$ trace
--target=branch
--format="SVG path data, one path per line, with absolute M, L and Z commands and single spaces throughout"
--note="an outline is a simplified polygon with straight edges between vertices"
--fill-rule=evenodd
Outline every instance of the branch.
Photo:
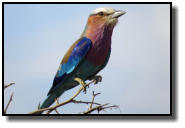
M 13 93 L 11 93 L 11 95 L 9 99 L 8 103 L 5 108 L 4 112 L 6 115 L 7 111 L 7 110 L 9 106 L 12 101 Z M 14 84 L 16 83 L 9 83 L 11 84 L 4 85 L 4 90 Z
M 11 83 L 7 85 L 4 85 L 4 89 L 5 89 L 14 84 L 16 83 Z
M 60 114 L 57 110 L 56 108 L 55 111 L 57 114 Z
M 92 113 L 92 112 L 97 110 L 98 112 L 98 113 L 103 110 L 110 108 L 112 109 L 113 108 L 118 108 L 120 106 L 115 105 L 111 106 L 107 106 L 108 104 L 109 103 L 101 105 L 100 105 L 90 109 L 87 111 L 82 113 L 84 114 L 88 114 Z M 104 107 L 105 106 L 107 107 Z
M 13 94 L 14 93 L 12 93 L 8 102 L 8 104 L 7 104 L 5 109 L 4 112 L 6 114 L 8 108 L 12 100 Z
M 81 114 L 88 114 L 92 113 L 92 112 L 97 110 L 98 112 L 98 113 L 103 110 L 110 108 L 112 109 L 113 108 L 117 108 L 119 107 L 115 105 L 111 106 L 108 106 L 108 103 L 106 104 L 95 103 L 94 101 L 96 96 L 102 93 L 97 93 L 95 94 L 93 90 L 93 96 L 91 102 L 86 101 L 76 100 L 75 99 L 83 90 L 85 94 L 86 92 L 86 88 L 90 86 L 89 85 L 93 83 L 96 84 L 102 80 L 102 77 L 100 76 L 96 76 L 94 77 L 96 78 L 92 79 L 91 80 L 87 85 L 82 79 L 78 78 L 75 78 L 75 79 L 78 83 L 82 85 L 80 89 L 69 99 L 61 103 L 58 102 L 58 99 L 56 99 L 56 105 L 46 108 L 40 109 L 37 110 L 29 113 L 30 114 L 37 114 L 41 112 L 47 111 L 46 114 L 50 114 L 53 110 L 54 111 L 58 114 L 60 114 L 57 110 L 57 108 L 67 104 L 70 103 L 75 103 L 80 104 L 78 103 L 86 104 L 90 104 L 90 105 L 87 111 L 86 111 Z M 93 108 L 93 105 L 97 105 L 97 106 Z
M 91 104 L 90 105 L 89 109 L 92 109 L 92 105 L 94 104 L 94 100 L 97 95 L 102 94 L 100 93 L 95 94 L 93 90 L 93 95 Z M 100 105 L 101 105 L 101 104 L 100 103 Z
M 107 106 L 108 104 L 109 103 L 105 104 L 101 105 L 101 104 L 93 108 L 92 105 L 94 104 L 94 100 L 97 95 L 101 94 L 102 93 L 97 93 L 95 94 L 93 90 L 93 94 L 92 101 L 88 110 L 82 113 L 85 114 L 89 114 L 96 110 L 98 111 L 98 113 L 103 110 L 104 110 L 108 108 L 112 108 L 110 109 L 114 108 L 118 108 L 119 107 L 115 105 L 113 106 Z M 104 108 L 104 106 L 105 106 L 105 107 Z
M 78 103 L 76 104 L 81 103 L 88 104 L 92 104 L 92 102 L 84 101 L 82 101 L 72 100 L 73 103 Z M 101 105 L 102 104 L 93 102 L 93 104 L 97 105 Z
M 77 91 L 75 95 L 69 99 L 61 103 L 54 106 L 52 106 L 47 108 L 39 109 L 35 111 L 28 113 L 29 114 L 37 114 L 39 112 L 45 112 L 43 111 L 50 110 L 46 113 L 49 114 L 50 113 L 57 108 L 66 104 L 71 103 L 69 102 L 74 102 L 74 98 L 75 98 L 79 95 L 82 90 L 85 90 L 83 89 L 87 87 L 91 84 L 94 83 L 94 80 L 90 81 L 87 85 L 86 83 L 83 87 L 82 85 L 81 88 Z

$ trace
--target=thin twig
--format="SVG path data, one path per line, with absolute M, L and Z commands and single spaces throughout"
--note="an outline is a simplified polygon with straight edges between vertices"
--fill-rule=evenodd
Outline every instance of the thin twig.
M 116 105 L 112 105 L 112 106 L 103 107 L 102 110 L 105 109 L 111 108 L 110 109 L 114 108 L 118 108 L 120 107 Z
M 56 108 L 55 111 L 57 114 L 60 114 L 57 110 Z
M 12 85 L 16 83 L 11 83 L 7 85 L 4 85 L 4 89 L 7 88 Z
M 78 105 L 78 103 L 91 104 L 92 102 L 84 101 L 82 101 L 72 100 L 73 103 L 77 103 Z M 92 104 L 98 105 L 102 105 L 99 103 L 93 102 L 94 103 Z
M 88 114 L 92 113 L 92 112 L 97 110 L 99 114 L 99 111 L 104 110 L 109 108 L 113 109 L 111 108 L 118 108 L 120 106 L 114 105 L 110 106 L 106 106 L 108 105 L 108 103 L 106 104 L 100 105 L 88 110 L 88 111 L 82 113 L 84 114 Z M 104 106 L 105 106 L 105 107 L 104 108 Z
M 92 105 L 94 104 L 94 100 L 97 95 L 102 94 L 100 93 L 95 94 L 93 90 L 93 95 L 91 104 L 90 105 L 89 110 L 92 109 Z
M 12 100 L 13 94 L 14 93 L 12 93 L 8 102 L 8 104 L 7 104 L 5 109 L 4 112 L 6 114 L 8 108 Z
M 88 110 L 82 113 L 84 114 L 88 114 L 96 110 L 100 111 L 98 110 L 104 106 L 109 105 L 107 104 L 102 104 L 104 105 L 100 105 Z

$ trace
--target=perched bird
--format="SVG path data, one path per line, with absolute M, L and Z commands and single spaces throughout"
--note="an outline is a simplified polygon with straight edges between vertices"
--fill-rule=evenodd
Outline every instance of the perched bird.
M 96 9 L 89 15 L 87 23 L 85 29 L 80 37 L 69 49 L 63 58 L 61 62 L 53 82 L 53 84 L 51 88 L 48 93 L 48 97 L 46 99 L 42 104 L 39 109 L 45 108 L 50 106 L 54 101 L 54 100 L 60 96 L 66 91 L 80 84 L 78 82 L 73 79 L 78 78 L 79 78 L 84 81 L 93 77 L 94 76 L 101 70 L 105 67 L 109 59 L 111 51 L 111 38 L 113 30 L 113 29 L 117 23 L 119 17 L 125 14 L 125 12 L 124 11 L 116 10 L 112 8 L 106 8 L 108 7 L 104 8 L 100 8 Z

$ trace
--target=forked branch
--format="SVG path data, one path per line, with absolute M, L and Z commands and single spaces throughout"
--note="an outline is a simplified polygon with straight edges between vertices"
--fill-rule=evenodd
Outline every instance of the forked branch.
M 117 108 L 119 107 L 115 105 L 111 106 L 108 106 L 108 102 L 107 104 L 102 104 L 94 102 L 95 97 L 101 93 L 97 93 L 95 94 L 93 90 L 93 96 L 91 102 L 86 101 L 76 100 L 75 99 L 83 90 L 85 94 L 86 92 L 86 88 L 90 86 L 89 85 L 93 83 L 97 84 L 98 82 L 97 75 L 94 80 L 93 78 L 88 84 L 87 82 L 87 84 L 79 78 L 74 79 L 82 85 L 80 89 L 69 99 L 61 103 L 58 102 L 58 100 L 56 100 L 56 105 L 46 108 L 40 109 L 34 111 L 29 113 L 30 114 L 36 114 L 38 113 L 47 111 L 46 114 L 50 114 L 53 111 L 55 111 L 58 115 L 59 113 L 57 109 L 58 108 L 69 103 L 82 104 L 90 104 L 90 105 L 87 111 L 86 111 L 81 114 L 88 114 L 92 113 L 92 112 L 97 110 L 98 112 L 98 113 L 103 110 L 110 108 L 112 109 L 113 108 Z M 93 105 L 96 105 L 96 107 L 93 107 Z M 99 80 L 101 80 L 100 78 Z

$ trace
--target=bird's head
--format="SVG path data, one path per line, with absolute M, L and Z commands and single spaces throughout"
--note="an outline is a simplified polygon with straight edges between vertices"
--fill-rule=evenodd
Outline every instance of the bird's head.
M 117 23 L 118 22 L 118 18 L 126 13 L 126 12 L 120 10 L 116 10 L 112 8 L 106 7 L 102 8 L 104 7 L 100 8 L 98 8 L 93 11 L 90 15 L 88 19 L 88 23 L 89 25 L 92 24 L 100 24 L 114 27 Z
M 98 8 L 94 10 L 93 11 L 90 15 L 89 14 L 88 20 L 84 34 L 87 35 L 98 32 L 100 30 L 102 30 L 102 28 L 110 28 L 111 30 L 112 31 L 114 27 L 117 23 L 118 22 L 118 18 L 126 13 L 126 12 L 120 10 L 116 10 L 112 8 L 106 7 L 101 7 L 103 8 Z

